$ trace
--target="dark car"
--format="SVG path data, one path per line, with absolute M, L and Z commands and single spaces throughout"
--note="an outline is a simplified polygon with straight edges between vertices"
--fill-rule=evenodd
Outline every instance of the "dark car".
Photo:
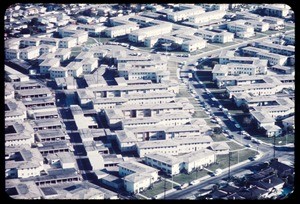
M 251 138 L 251 136 L 247 135 L 243 137 L 245 138 L 244 139 L 250 140 Z

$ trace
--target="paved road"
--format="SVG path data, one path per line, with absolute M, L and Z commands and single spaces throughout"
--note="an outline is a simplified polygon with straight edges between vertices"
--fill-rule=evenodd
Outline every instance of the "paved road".
M 185 58 L 184 58 L 185 61 L 186 59 L 186 65 L 181 69 L 185 69 L 189 67 L 187 66 L 194 63 L 200 58 L 211 56 L 216 56 L 223 50 L 228 50 L 238 48 L 242 46 L 245 46 L 250 43 L 262 41 L 268 39 L 276 38 L 276 36 L 272 37 L 263 33 L 261 33 L 259 34 L 266 35 L 259 38 L 253 39 L 246 39 L 236 44 L 231 45 L 224 47 L 220 47 L 216 49 L 214 49 L 210 51 L 206 51 L 206 52 L 194 55 L 189 56 L 191 57 Z M 181 57 L 171 56 L 170 55 L 170 60 L 178 61 L 182 61 L 184 59 Z M 295 32 L 294 29 L 292 30 L 286 31 L 286 35 L 287 34 Z M 279 34 L 283 32 L 282 31 L 278 31 Z

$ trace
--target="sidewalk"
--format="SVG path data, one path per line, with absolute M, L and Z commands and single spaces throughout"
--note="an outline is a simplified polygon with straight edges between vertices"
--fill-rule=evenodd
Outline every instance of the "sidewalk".
M 177 185 L 181 186 L 181 184 L 176 182 L 169 179 L 166 179 L 166 181 L 173 183 Z
M 148 200 L 151 198 L 147 197 L 146 196 L 139 193 L 137 195 L 142 197 Z

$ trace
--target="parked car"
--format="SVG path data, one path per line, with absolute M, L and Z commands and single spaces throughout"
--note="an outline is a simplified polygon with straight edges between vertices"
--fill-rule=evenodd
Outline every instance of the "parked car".
M 190 185 L 187 183 L 185 183 L 181 185 L 180 188 L 181 190 L 186 188 Z
M 217 175 L 219 175 L 223 172 L 222 169 L 219 168 L 215 170 L 213 174 L 216 176 Z
M 245 134 L 244 139 L 246 139 L 250 140 L 251 138 L 251 136 L 250 135 L 246 135 Z
M 200 180 L 194 180 L 189 183 L 190 185 L 194 185 L 200 183 Z
M 235 124 L 236 129 L 237 128 L 241 128 L 239 124 Z

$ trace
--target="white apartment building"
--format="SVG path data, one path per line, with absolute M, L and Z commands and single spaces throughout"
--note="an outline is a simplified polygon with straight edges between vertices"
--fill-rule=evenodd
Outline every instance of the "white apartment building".
M 269 30 L 270 27 L 269 23 L 256 20 L 246 20 L 244 24 L 247 25 L 253 26 L 255 31 L 261 32 L 265 32 L 265 31 Z
M 291 126 L 295 128 L 295 116 L 293 116 L 295 115 L 291 116 L 282 120 L 282 124 L 283 124 L 285 130 L 287 130 L 287 127 Z
M 293 88 L 294 83 L 276 83 L 275 79 L 274 81 L 273 79 L 272 82 L 268 83 L 259 83 L 247 84 L 235 86 L 227 86 L 226 88 L 227 94 L 228 92 L 230 99 L 234 93 L 242 93 L 244 92 L 253 94 L 251 95 L 254 96 L 264 96 L 273 95 L 279 92 L 284 88 Z
M 11 83 L 7 82 L 5 82 L 4 91 L 5 89 L 4 97 L 5 95 L 5 100 L 15 99 L 14 98 L 15 94 L 15 90 Z M 5 107 L 6 108 L 5 111 L 9 108 Z M 6 68 L 6 65 L 5 66 Z
M 147 108 L 143 109 L 135 108 L 132 110 L 126 110 L 124 111 L 117 106 L 113 109 L 105 110 L 106 116 L 106 118 L 108 121 L 109 126 L 112 128 L 121 126 L 123 123 L 123 126 L 129 126 L 134 127 L 132 126 L 150 125 L 157 124 L 159 119 L 154 118 L 156 110 L 160 110 L 157 107 L 157 109 L 152 108 L 148 109 Z M 172 103 L 169 110 L 173 110 L 171 111 L 175 113 L 172 115 L 175 115 L 173 119 L 171 119 L 167 122 L 163 122 L 163 121 L 160 123 L 169 124 L 175 123 L 179 124 L 182 123 L 188 119 L 184 117 L 180 119 L 180 117 L 176 116 L 176 111 L 177 113 L 179 109 L 177 109 L 171 108 Z M 167 109 L 160 109 L 161 110 L 159 114 L 164 114 L 161 112 L 166 112 Z M 135 120 L 128 120 L 126 119 L 131 119 L 129 118 L 138 118 Z M 156 105 L 150 104 L 148 106 L 154 107 Z M 141 107 L 144 105 L 139 105 L 137 106 Z M 144 118 L 146 117 L 150 117 L 151 115 L 151 118 Z M 141 119 L 140 121 L 137 119 Z M 130 115 L 128 114 L 133 113 Z M 120 110 L 115 110 L 118 109 Z
M 20 42 L 20 46 L 23 47 L 37 46 L 41 45 L 40 44 L 41 39 L 37 38 L 30 37 L 28 38 L 22 38 Z
M 52 79 L 56 78 L 67 77 L 68 75 L 68 70 L 64 67 L 51 67 L 49 70 L 51 80 Z
M 131 105 L 119 105 L 115 107 L 115 109 L 107 111 L 106 118 L 108 121 L 109 125 L 115 126 L 113 125 L 118 121 L 112 120 L 111 121 L 110 116 L 114 116 L 117 114 L 116 111 L 118 108 L 121 112 L 117 111 L 123 115 L 120 115 L 126 119 L 129 118 L 140 118 L 156 116 L 166 114 L 170 114 L 175 113 L 179 111 L 185 111 L 192 114 L 194 111 L 194 107 L 190 104 L 185 104 L 178 102 L 174 102 L 172 103 L 168 103 L 160 104 L 159 106 L 156 104 L 149 104 L 135 105 L 134 107 Z
M 175 100 L 175 94 L 170 92 L 157 92 L 159 93 L 154 92 L 152 93 L 144 94 L 140 93 L 136 94 L 125 95 L 121 98 L 122 97 L 112 98 L 102 98 L 94 99 L 94 94 L 93 97 L 89 100 L 93 99 L 93 105 L 96 110 L 99 111 L 102 109 L 113 109 L 118 105 L 125 104 L 123 105 L 150 104 L 155 104 L 168 103 Z
M 264 112 L 258 111 L 251 111 L 251 115 L 252 119 L 256 121 L 258 129 L 264 129 L 265 131 L 265 135 L 268 137 L 277 136 L 281 134 L 282 133 L 282 129 L 279 126 L 275 125 L 275 119 L 274 119 L 270 116 L 268 112 L 262 111 Z
M 210 4 L 201 4 L 202 7 L 207 10 L 227 10 L 229 8 L 229 4 L 214 4 L 208 3 Z
M 44 54 L 47 53 L 45 54 L 54 53 L 57 49 L 58 48 L 52 45 L 46 45 L 45 44 L 37 46 L 40 48 L 40 55 Z
M 288 45 L 294 45 L 295 43 L 295 33 L 290 33 L 292 34 L 288 34 L 284 36 L 284 39 Z
M 153 117 L 135 118 L 131 118 L 123 119 L 122 121 L 122 125 L 123 129 L 127 127 L 137 127 L 151 125 L 161 125 L 170 127 L 171 126 L 183 125 L 191 122 L 191 114 L 183 111 L 179 111 L 174 113 L 169 114 L 152 116 Z
M 159 70 L 149 69 L 137 69 L 135 70 L 130 70 L 128 73 L 128 79 L 131 80 L 142 79 L 156 81 L 154 82 L 159 83 L 163 80 L 169 80 L 170 72 L 170 71 Z
M 148 165 L 150 166 L 158 169 L 161 170 L 169 175 L 174 175 L 179 174 L 182 170 L 182 159 L 171 155 L 160 153 L 159 152 L 157 153 L 147 154 L 144 158 L 144 162 Z
M 148 154 L 160 152 L 160 153 L 172 155 L 176 155 L 184 153 L 188 153 L 199 150 L 203 148 L 208 148 L 206 147 L 210 146 L 213 141 L 210 136 L 202 136 L 200 137 L 176 138 L 171 140 L 162 140 L 146 141 L 138 142 L 137 145 L 137 152 L 139 156 L 139 157 L 143 157 Z
M 129 23 L 127 24 L 121 25 L 113 27 L 109 27 L 104 30 L 105 35 L 111 38 L 112 38 L 125 35 L 135 31 L 139 29 L 139 26 L 136 24 Z
M 89 74 L 95 70 L 98 66 L 98 59 L 94 58 L 86 58 L 81 61 L 82 65 L 82 70 L 83 68 L 82 73 L 85 74 Z
M 259 66 L 252 64 L 245 64 L 233 63 L 229 63 L 225 65 L 223 64 L 216 64 L 213 69 L 212 72 L 213 76 L 213 80 L 217 80 L 215 79 L 219 76 L 229 76 L 234 75 L 236 76 L 242 74 L 250 75 L 267 74 L 267 66 Z
M 70 37 L 76 38 L 77 42 L 77 45 L 80 45 L 86 42 L 87 42 L 88 38 L 88 32 L 80 30 L 76 30 L 78 31 L 73 35 Z
M 126 127 L 125 129 L 129 131 L 133 132 L 137 139 L 141 141 L 151 140 L 172 139 L 177 138 L 194 137 L 206 135 L 205 134 L 207 130 L 208 129 L 204 126 L 194 125 L 189 124 L 185 124 L 183 125 L 170 126 L 160 125 L 141 125 L 138 127 Z
M 204 30 L 199 30 L 194 34 L 201 37 L 203 38 L 203 39 L 208 41 L 211 42 L 223 43 L 232 42 L 234 38 L 234 34 L 229 32 L 220 32 L 222 33 L 202 29 Z
M 91 25 L 81 24 L 77 26 L 77 30 L 82 30 L 87 31 L 90 36 L 99 36 L 103 30 L 104 31 L 106 28 L 107 27 L 100 25 Z
M 199 15 L 200 14 L 205 13 L 205 11 L 202 7 L 198 6 L 193 6 L 193 8 L 190 8 L 192 7 L 186 9 L 174 12 L 173 11 L 168 13 L 167 14 L 167 19 L 174 22 L 181 21 L 188 19 L 191 16 Z
M 77 44 L 77 39 L 72 37 L 66 37 L 59 40 L 59 48 L 71 48 L 76 46 Z
M 264 11 L 264 15 L 265 14 L 269 16 L 273 16 L 283 18 L 287 16 L 289 12 L 290 8 L 287 4 L 277 4 L 271 5 L 273 4 L 269 4 L 267 5 L 262 7 Z
M 120 176 L 124 176 L 123 181 L 124 179 L 124 186 L 126 190 L 127 191 L 131 193 L 138 193 L 146 189 L 152 184 L 158 180 L 158 170 L 156 169 L 143 164 L 135 161 L 130 161 L 128 162 L 123 162 L 118 164 L 119 170 L 119 174 Z
M 39 47 L 35 47 L 32 46 L 28 47 L 27 47 L 20 50 L 19 54 L 19 58 L 25 60 L 31 60 L 36 58 L 40 55 L 40 51 Z
M 138 15 L 136 16 L 132 16 L 127 20 L 134 22 L 135 22 L 140 25 L 145 26 L 150 25 L 148 24 L 154 20 L 154 19 L 142 16 L 138 16 Z
M 244 85 L 251 84 L 259 82 L 259 83 L 263 82 L 264 83 L 277 83 L 275 84 L 280 85 L 282 84 L 280 80 L 277 79 L 283 79 L 283 75 L 277 75 L 279 76 L 273 75 L 275 76 L 261 75 L 240 75 L 238 76 L 226 76 L 216 77 L 217 81 L 217 85 L 220 87 L 225 86 L 231 86 Z M 292 80 L 287 82 L 290 83 L 294 81 Z
M 255 45 L 255 47 L 263 49 L 268 50 L 272 53 L 280 54 L 283 55 L 287 56 L 294 55 L 295 53 L 295 46 L 289 45 L 288 46 L 280 45 L 272 43 L 266 42 L 256 42 Z
M 76 93 L 79 103 L 80 107 L 92 107 L 91 102 L 92 104 L 92 99 L 96 97 L 95 96 L 91 90 L 85 89 L 77 89 Z
M 272 126 L 270 125 L 275 125 L 275 119 L 272 118 L 267 112 L 251 111 L 251 115 L 252 119 L 255 119 L 257 123 L 258 127 L 261 127 L 269 125 Z
M 279 64 L 277 65 L 285 65 L 287 63 L 288 57 L 283 55 L 273 53 L 269 53 L 261 52 L 262 53 L 257 53 L 257 55 L 255 55 L 261 59 L 265 59 L 268 60 L 268 61 L 271 66 Z
M 5 150 L 5 177 L 16 178 L 27 178 L 31 177 L 40 176 L 40 173 L 43 169 L 44 171 L 43 162 L 44 159 L 41 154 L 37 148 L 32 148 L 31 149 L 29 145 L 23 145 L 19 147 L 6 147 Z
M 291 99 L 287 98 L 278 98 L 275 102 L 278 104 L 276 105 L 269 105 L 259 106 L 255 106 L 252 108 L 256 111 L 265 111 L 269 113 L 271 117 L 277 119 L 277 120 L 281 120 L 294 114 L 295 110 L 294 108 L 295 104 L 294 103 Z
M 145 40 L 145 38 L 150 37 L 162 35 L 169 33 L 172 31 L 172 24 L 170 23 L 160 23 L 162 24 L 155 25 L 148 27 L 139 29 L 132 32 L 128 35 L 128 40 L 132 42 L 140 42 Z
M 13 99 L 8 99 L 10 100 L 5 100 L 5 121 L 13 121 L 17 120 L 24 121 L 27 117 L 26 112 L 26 108 L 22 102 L 23 101 L 17 101 Z
M 72 25 L 74 24 L 66 26 L 65 26 L 58 29 L 59 34 L 62 38 L 67 37 L 69 37 L 75 33 L 77 29 L 77 25 Z
M 55 58 L 60 58 L 61 62 L 62 61 L 69 59 L 71 54 L 71 50 L 67 48 L 59 48 L 55 53 Z
M 234 56 L 234 51 L 228 51 L 224 50 L 226 51 L 221 51 L 219 55 L 219 64 L 235 63 L 250 64 L 264 64 L 268 61 L 265 60 L 262 60 L 257 57 L 246 57 Z
M 6 121 L 5 124 L 5 147 L 13 147 L 26 145 L 31 146 L 31 144 L 33 144 L 35 140 L 34 137 L 34 131 L 30 124 L 27 122 L 22 122 L 24 123 L 12 121 Z
M 187 173 L 189 173 L 197 169 L 202 169 L 206 166 L 215 162 L 216 161 L 216 157 L 213 151 L 207 149 L 203 149 L 176 157 L 171 155 L 160 153 L 154 153 L 145 155 L 144 160 L 147 165 L 154 167 L 163 171 L 167 174 L 172 176 L 178 174 L 183 171 Z
M 210 11 L 202 13 L 198 15 L 194 15 L 189 17 L 188 20 L 189 22 L 198 23 L 205 23 L 214 20 L 222 19 L 226 14 L 226 11 L 222 10 L 213 10 L 215 11 Z
M 130 131 L 126 131 L 126 132 L 123 130 L 117 130 L 116 132 L 115 130 L 117 145 L 118 143 L 118 147 L 121 152 L 129 152 L 136 151 L 136 144 L 138 140 L 134 134 Z M 140 141 L 142 141 L 141 139 Z
M 239 21 L 234 21 L 227 23 L 227 28 L 229 32 L 233 32 L 234 33 L 239 37 L 244 38 L 248 38 L 254 36 L 254 27 L 249 25 L 246 25 Z
M 59 67 L 60 65 L 60 59 L 56 58 L 47 58 L 49 59 L 45 59 L 39 66 L 41 75 L 42 74 L 46 74 L 49 73 L 49 69 L 52 67 Z
M 202 169 L 207 166 L 216 162 L 216 154 L 212 151 L 208 149 L 202 148 L 202 149 L 180 156 L 181 160 L 182 158 L 183 163 L 182 163 L 184 171 L 188 173 L 192 172 L 199 169 Z
M 181 46 L 182 50 L 185 51 L 189 52 L 193 52 L 197 50 L 202 49 L 206 47 L 206 40 L 202 39 L 194 39 L 192 40 L 188 40 L 183 42 Z
M 148 85 L 142 84 L 135 84 L 131 85 L 126 85 L 124 86 L 114 85 L 102 87 L 95 87 L 89 88 L 94 94 L 96 98 L 106 98 L 123 97 L 123 96 L 128 94 L 128 95 L 140 93 L 144 93 L 144 94 L 156 92 L 164 92 L 168 91 L 168 87 L 170 87 L 166 84 L 146 84 Z
M 4 44 L 5 50 L 8 49 L 19 49 L 21 39 L 19 38 L 11 38 L 7 40 L 5 40 Z
M 43 38 L 41 38 L 40 43 L 40 45 L 44 44 L 46 45 L 50 45 L 54 46 L 58 48 L 59 46 L 59 39 L 54 38 L 50 38 L 49 36 L 49 38 L 45 37 Z
M 68 72 L 68 76 L 75 77 L 79 77 L 83 72 L 83 66 L 82 62 L 73 62 L 75 61 L 71 62 L 65 67 L 68 71 L 67 74 Z
M 5 57 L 7 60 L 14 59 L 19 59 L 20 50 L 18 49 L 5 49 Z
M 265 18 L 261 21 L 269 23 L 269 29 L 272 30 L 280 30 L 284 28 L 284 19 L 273 17 L 272 17 L 266 16 L 268 17 L 263 17 Z

